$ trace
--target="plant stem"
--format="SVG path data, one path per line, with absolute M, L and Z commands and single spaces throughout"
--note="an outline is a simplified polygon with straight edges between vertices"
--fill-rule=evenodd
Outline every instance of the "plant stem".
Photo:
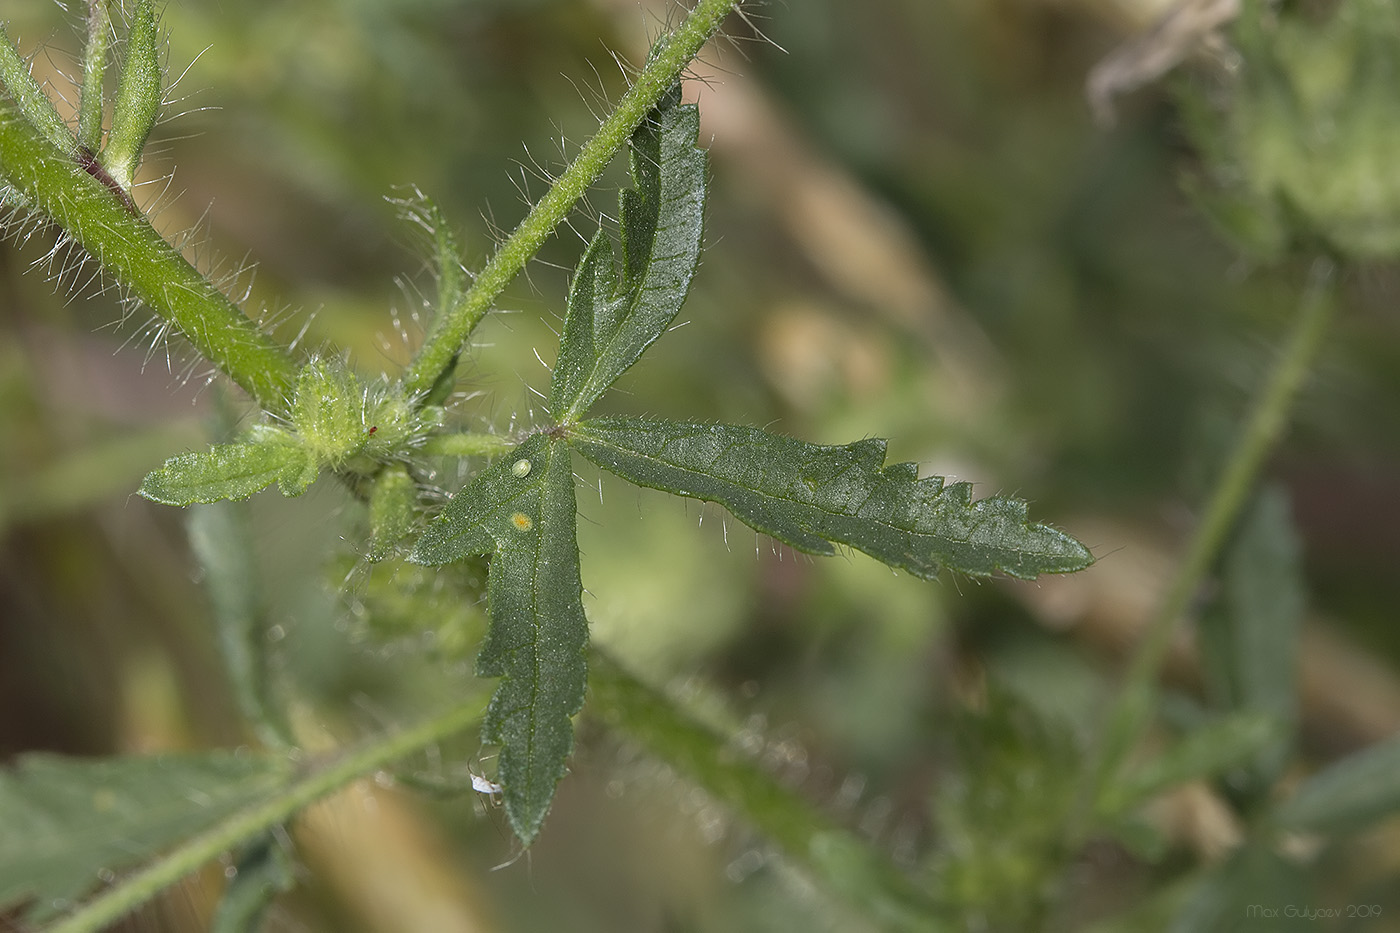
M 100 264 L 104 271 L 191 342 L 196 349 L 244 389 L 264 408 L 279 413 L 287 411 L 297 368 L 290 354 L 259 329 L 236 305 L 167 243 L 142 215 L 134 214 L 116 193 L 28 123 L 13 99 L 0 93 L 0 176 L 59 226 Z
M 369 773 L 471 726 L 485 713 L 481 696 L 473 692 L 469 700 L 416 726 L 370 741 L 300 778 L 266 800 L 236 813 L 215 827 L 191 839 L 135 874 L 131 875 L 47 929 L 45 933 L 97 933 L 209 861 L 284 822 L 309 805 Z
M 458 303 L 452 308 L 442 310 L 402 380 L 412 394 L 425 394 L 453 362 L 461 347 L 504 289 L 524 267 L 607 166 L 662 95 L 671 88 L 730 11 L 743 0 L 701 0 L 680 26 L 654 46 L 647 64 L 618 105 L 547 192 L 496 251 Z
M 1088 797 L 1081 801 L 1079 833 L 1087 829 L 1084 824 L 1108 782 L 1112 780 L 1152 717 L 1159 671 L 1179 622 L 1226 541 L 1248 499 L 1264 462 L 1284 432 L 1293 403 L 1320 350 L 1335 304 L 1333 289 L 1335 266 L 1329 259 L 1316 260 L 1288 340 L 1253 405 L 1215 487 L 1178 570 L 1127 667 L 1118 700 L 1112 706 L 1089 772 Z
M 103 83 L 110 28 L 107 0 L 88 0 L 87 39 L 83 53 L 83 80 L 81 86 L 77 143 L 91 153 L 97 153 L 101 147 L 103 128 Z
M 667 697 L 636 680 L 598 650 L 590 652 L 589 709 L 609 725 L 641 743 L 652 754 L 673 766 L 728 808 L 733 809 L 777 844 L 789 858 L 816 876 L 819 887 L 856 908 L 856 914 L 878 929 L 934 931 L 952 928 L 931 896 L 858 838 L 825 817 L 809 803 L 787 789 L 713 731 L 690 717 Z

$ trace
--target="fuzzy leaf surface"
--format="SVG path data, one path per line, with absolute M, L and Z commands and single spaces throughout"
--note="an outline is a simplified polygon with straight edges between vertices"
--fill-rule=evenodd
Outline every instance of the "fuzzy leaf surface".
M 459 493 L 419 539 L 412 560 L 435 565 L 477 554 L 491 554 L 487 584 L 490 627 L 476 666 L 479 676 L 504 678 L 492 698 L 482 728 L 483 740 L 501 745 L 497 775 L 511 826 L 527 846 L 538 833 L 573 746 L 572 716 L 582 708 L 586 681 L 587 621 L 582 607 L 573 477 L 568 447 L 562 440 L 538 433 L 484 471 Z
M 621 192 L 622 270 L 616 268 L 613 246 L 601 229 L 584 253 L 571 285 L 564 328 L 550 393 L 549 410 L 559 421 L 570 421 L 585 412 L 671 324 L 684 301 L 698 264 L 706 189 L 706 154 L 695 146 L 700 118 L 694 105 L 681 105 L 679 86 L 664 98 L 630 138 L 630 164 L 635 187 Z
M 215 752 L 204 754 L 83 759 L 44 754 L 23 755 L 14 767 L 0 770 L 0 912 L 23 902 L 32 902 L 31 920 L 41 922 L 91 892 L 105 872 L 120 872 L 205 829 L 276 788 L 287 776 L 287 766 L 275 759 Z
M 886 442 L 872 438 L 841 446 L 815 445 L 744 426 L 686 423 L 612 416 L 583 422 L 574 427 L 570 444 L 594 463 L 636 484 L 724 505 L 738 520 L 801 551 L 826 555 L 834 553 L 833 542 L 848 545 L 924 579 L 936 577 L 942 567 L 984 577 L 999 570 L 1028 580 L 1042 573 L 1075 571 L 1091 564 L 1093 557 L 1081 543 L 1056 529 L 1028 522 L 1025 501 L 1001 497 L 972 501 L 970 483 L 945 484 L 940 476 L 918 477 L 915 463 L 884 465 Z
M 163 465 L 146 476 L 138 491 L 144 497 L 166 505 L 186 506 L 198 503 L 208 504 L 228 499 L 245 499 L 276 481 L 285 496 L 300 495 L 317 476 L 318 465 L 307 451 L 287 431 L 260 425 L 246 442 L 216 445 L 206 451 L 181 454 L 166 460 Z

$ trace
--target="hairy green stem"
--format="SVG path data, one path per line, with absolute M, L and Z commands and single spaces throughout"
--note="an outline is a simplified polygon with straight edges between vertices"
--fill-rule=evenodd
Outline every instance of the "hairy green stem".
M 77 142 L 91 153 L 97 153 L 101 147 L 103 128 L 103 84 L 109 40 L 110 22 L 106 0 L 88 0 L 87 40 L 83 52 L 83 80 L 81 86 Z
M 265 334 L 228 298 L 163 239 L 144 217 L 133 213 L 120 195 L 29 124 L 21 107 L 10 96 L 0 95 L 0 177 L 49 217 L 101 265 L 105 272 L 185 337 L 202 354 L 250 394 L 264 408 L 278 413 L 287 411 L 297 368 L 290 354 Z
M 97 933 L 211 860 L 257 837 L 287 820 L 316 801 L 397 760 L 469 728 L 485 713 L 481 695 L 474 691 L 468 700 L 418 725 L 368 742 L 303 776 L 264 801 L 240 811 L 204 833 L 199 834 L 135 874 L 131 875 L 48 928 L 45 933 Z
M 1175 576 L 1126 668 L 1118 702 L 1112 706 L 1089 772 L 1088 796 L 1082 802 L 1078 832 L 1087 830 L 1086 821 L 1107 783 L 1112 780 L 1152 717 L 1159 671 L 1179 622 L 1228 539 L 1240 513 L 1248 501 L 1262 466 L 1285 430 L 1291 408 L 1321 348 L 1335 305 L 1333 290 L 1335 267 L 1329 259 L 1316 260 L 1287 342 L 1256 399 L 1219 478 Z
M 507 285 L 513 280 L 626 143 L 637 126 L 667 90 L 671 88 L 725 18 L 743 0 L 701 0 L 681 25 L 655 46 L 647 64 L 618 105 L 546 193 L 498 249 L 457 304 L 441 312 L 403 378 L 405 387 L 413 394 L 426 394 L 454 362 L 465 341 Z
M 769 837 L 794 862 L 816 877 L 819 887 L 855 908 L 855 915 L 881 930 L 944 930 L 953 926 L 930 895 L 849 831 L 839 827 L 708 728 L 686 714 L 671 699 L 636 680 L 605 655 L 595 650 L 590 655 L 589 710 L 607 724 L 640 743 L 648 752 L 672 766 Z

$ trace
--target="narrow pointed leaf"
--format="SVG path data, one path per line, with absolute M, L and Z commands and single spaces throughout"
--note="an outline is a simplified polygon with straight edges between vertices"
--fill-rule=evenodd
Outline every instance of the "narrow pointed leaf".
M 1352 755 L 1315 774 L 1301 784 L 1294 795 L 1278 807 L 1274 822 L 1287 829 L 1341 833 L 1372 827 L 1378 820 L 1400 812 L 1400 734 Z
M 582 708 L 585 691 L 587 624 L 582 606 L 575 519 L 574 482 L 566 443 L 538 433 L 487 469 L 458 494 L 421 537 L 411 559 L 435 565 L 475 554 L 491 553 L 488 580 L 489 631 L 477 663 L 478 675 L 504 678 L 491 701 L 482 729 L 483 740 L 501 745 L 497 775 L 512 828 L 527 846 L 537 835 L 573 746 L 572 716 Z
M 262 583 L 256 565 L 256 546 L 249 511 L 227 502 L 196 506 L 186 513 L 186 527 L 191 549 L 202 570 L 203 583 L 210 600 L 217 643 L 235 701 L 244 718 L 264 745 L 273 748 L 288 748 L 294 743 L 289 725 L 271 700 L 268 653 L 273 640 L 268 637 L 270 627 L 264 603 Z
M 833 542 L 857 548 L 885 563 L 924 578 L 935 577 L 942 567 L 984 577 L 999 570 L 1028 580 L 1041 573 L 1077 571 L 1093 562 L 1086 547 L 1060 531 L 1028 521 L 1024 501 L 1001 497 L 972 501 L 969 483 L 946 485 L 940 476 L 918 477 L 915 463 L 884 465 L 885 442 L 872 438 L 841 446 L 820 446 L 742 426 L 684 423 L 612 416 L 583 422 L 574 427 L 571 444 L 594 463 L 635 483 L 689 497 L 722 503 L 738 520 L 797 549 L 816 554 L 834 554 Z
M 1283 729 L 1276 719 L 1261 713 L 1248 711 L 1231 714 L 1195 730 L 1174 745 L 1107 788 L 1099 810 L 1106 816 L 1115 816 L 1187 781 L 1216 776 L 1247 763 L 1276 742 Z
M 186 453 L 170 458 L 160 467 L 147 475 L 138 491 L 143 497 L 168 505 L 185 506 L 197 503 L 211 503 L 227 499 L 244 499 L 277 481 L 285 495 L 299 495 L 317 475 L 317 464 L 291 434 L 279 429 L 264 426 L 256 430 L 249 441 L 215 446 L 206 451 Z
M 248 847 L 236 860 L 236 872 L 225 889 L 210 924 L 210 933 L 257 933 L 264 928 L 264 919 L 277 896 L 292 890 L 296 884 L 295 868 L 290 853 L 274 833 L 268 833 Z
M 121 72 L 119 76 L 110 130 L 100 161 L 109 174 L 124 188 L 130 187 L 148 137 L 159 113 L 163 95 L 161 70 L 158 58 L 157 33 L 152 0 L 136 0 Z
M 564 329 L 549 400 L 549 410 L 559 421 L 570 421 L 586 411 L 672 323 L 684 300 L 698 263 L 706 188 L 706 155 L 695 147 L 699 114 L 694 106 L 680 104 L 679 86 L 669 93 L 632 135 L 630 161 L 635 187 L 621 194 L 622 269 L 614 269 L 613 248 L 601 230 L 586 250 L 571 286 Z
M 1240 775 L 1257 791 L 1266 791 L 1288 762 L 1298 711 L 1298 646 L 1305 602 L 1301 563 L 1301 545 L 1291 517 L 1287 492 L 1279 487 L 1264 488 L 1246 516 L 1225 558 L 1220 599 L 1202 618 L 1199 628 L 1203 667 L 1208 685 L 1220 706 L 1232 710 L 1253 711 L 1273 717 L 1281 727 L 1273 743 L 1261 751 Z
M 100 885 L 102 878 L 134 866 L 205 829 L 274 789 L 287 778 L 286 764 L 273 759 L 218 752 L 199 755 L 81 759 L 42 754 L 23 756 L 14 767 L 0 770 L 0 913 L 26 901 L 32 904 L 32 920 L 38 922 L 65 909 Z

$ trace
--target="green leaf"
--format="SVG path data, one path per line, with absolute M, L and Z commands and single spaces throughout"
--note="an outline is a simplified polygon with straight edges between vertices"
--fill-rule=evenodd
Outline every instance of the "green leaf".
M 934 578 L 942 566 L 983 577 L 999 570 L 1028 580 L 1041 573 L 1077 571 L 1093 562 L 1085 546 L 1058 530 L 1028 522 L 1024 501 L 1001 497 L 972 501 L 970 484 L 945 485 L 941 477 L 918 478 L 916 464 L 904 463 L 884 467 L 885 441 L 873 438 L 842 446 L 814 445 L 743 426 L 683 423 L 611 416 L 577 424 L 569 442 L 596 464 L 637 484 L 722 504 L 740 521 L 799 550 L 816 554 L 834 554 L 833 542 L 848 545 L 922 578 Z
M 1362 829 L 1400 810 L 1400 735 L 1394 737 L 1345 758 L 1305 780 L 1294 795 L 1277 808 L 1273 820 L 1285 829 L 1341 833 Z
M 210 926 L 211 933 L 255 933 L 263 928 L 263 922 L 269 907 L 278 895 L 292 890 L 295 886 L 294 866 L 290 854 L 274 833 L 267 833 L 248 847 L 239 855 L 235 867 L 236 872 L 229 882 L 219 902 Z
M 204 586 L 209 595 L 218 646 L 238 709 L 264 746 L 283 748 L 293 745 L 290 727 L 270 700 L 268 651 L 270 644 L 267 614 L 264 606 L 262 584 L 257 571 L 255 545 L 248 510 L 226 502 L 194 506 L 187 514 L 186 527 L 191 549 L 202 570 Z
M 476 666 L 479 676 L 504 678 L 492 699 L 482 729 L 483 740 L 502 745 L 496 780 L 502 787 L 508 817 L 518 837 L 528 845 L 538 833 L 573 745 L 572 716 L 582 708 L 585 690 L 587 625 L 581 601 L 573 478 L 567 446 L 559 438 L 537 433 L 476 477 L 447 507 L 420 538 L 411 560 L 434 565 L 477 554 L 492 553 L 487 582 L 490 628 Z
M 101 158 L 102 165 L 122 188 L 129 189 L 149 135 L 154 125 L 162 103 L 162 74 L 158 58 L 157 33 L 152 0 L 136 0 L 121 72 L 119 76 L 110 131 Z
M 257 426 L 246 442 L 212 446 L 208 451 L 178 454 L 147 475 L 138 491 L 146 498 L 168 505 L 185 506 L 197 503 L 211 503 L 227 499 L 245 499 L 277 480 L 284 495 L 299 496 L 316 477 L 319 465 L 289 432 L 270 426 Z
M 1249 511 L 1224 560 L 1222 593 L 1219 602 L 1203 615 L 1199 628 L 1202 658 L 1207 683 L 1220 706 L 1231 710 L 1252 711 L 1272 717 L 1281 726 L 1274 741 L 1261 749 L 1243 774 L 1255 789 L 1265 791 L 1287 764 L 1297 714 L 1297 652 L 1305 599 L 1301 576 L 1301 546 L 1292 522 L 1287 492 L 1275 485 L 1262 491 Z
M 601 229 L 583 255 L 569 292 L 567 313 L 549 401 L 549 411 L 562 423 L 582 415 L 670 325 L 683 303 L 698 263 L 706 188 L 706 155 L 695 147 L 699 121 L 694 105 L 681 105 L 679 85 L 664 98 L 631 136 L 630 164 L 635 187 L 621 194 L 622 269 L 615 269 L 613 247 Z
M 102 881 L 207 828 L 277 787 L 288 776 L 284 763 L 273 759 L 216 752 L 197 755 L 80 759 L 43 754 L 24 755 L 12 769 L 0 770 L 0 911 L 30 901 L 33 920 L 37 922 L 69 908 Z
M 1218 775 L 1251 760 L 1263 750 L 1276 744 L 1281 729 L 1274 717 L 1254 712 L 1240 712 L 1219 719 L 1193 731 L 1180 741 L 1133 772 L 1106 788 L 1100 807 L 1101 814 L 1111 818 L 1175 786 L 1194 779 Z
M 1315 904 L 1315 887 L 1309 872 L 1266 846 L 1253 841 L 1240 848 L 1223 863 L 1212 868 L 1187 895 L 1181 908 L 1167 928 L 1168 933 L 1288 933 L 1318 930 L 1317 918 L 1308 916 L 1309 905 Z

